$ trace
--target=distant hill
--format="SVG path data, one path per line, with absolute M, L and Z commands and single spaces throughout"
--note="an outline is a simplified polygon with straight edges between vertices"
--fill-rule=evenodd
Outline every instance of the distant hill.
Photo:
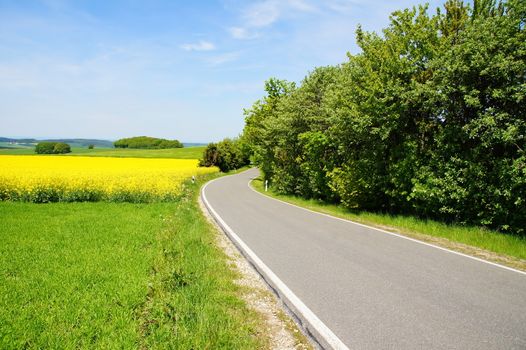
M 206 143 L 187 143 L 183 142 L 184 147 L 192 147 L 205 146 L 208 144 Z
M 97 148 L 113 148 L 113 142 L 108 140 L 90 139 L 41 139 L 25 138 L 19 139 L 0 137 L 0 142 L 3 147 L 18 148 L 29 147 L 33 147 L 37 143 L 42 141 L 63 142 L 68 144 L 72 147 L 81 147 L 79 148 L 88 147 L 91 143 Z
M 44 141 L 63 142 L 68 143 L 71 147 L 78 148 L 83 148 L 87 147 L 91 144 L 95 145 L 96 148 L 114 148 L 113 141 L 96 139 L 45 139 L 23 138 L 12 138 L 0 137 L 0 148 L 22 148 L 33 147 L 39 142 Z M 208 143 L 187 143 L 183 142 L 184 147 L 204 146 Z
M 63 142 L 67 143 L 72 147 L 87 147 L 91 144 L 92 144 L 97 148 L 114 148 L 113 143 L 113 142 L 108 140 L 90 139 L 49 139 L 51 140 L 46 140 L 44 141 Z

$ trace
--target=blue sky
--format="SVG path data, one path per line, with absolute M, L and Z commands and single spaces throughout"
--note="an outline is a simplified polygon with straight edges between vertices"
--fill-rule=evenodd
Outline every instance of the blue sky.
M 287 0 L 147 1 L 120 1 L 102 0 L 82 1 L 48 0 L 44 1 L 0 0 L 0 136 L 21 137 L 73 137 L 115 139 L 127 136 L 145 135 L 179 139 L 186 142 L 208 142 L 238 135 L 243 127 L 243 110 L 263 95 L 263 82 L 271 76 L 299 82 L 313 67 L 345 62 L 347 52 L 358 53 L 353 34 L 358 24 L 371 31 L 379 31 L 388 24 L 388 16 L 392 11 L 423 3 L 416 0 L 405 1 L 327 0 Z M 432 11 L 444 1 L 430 1 Z

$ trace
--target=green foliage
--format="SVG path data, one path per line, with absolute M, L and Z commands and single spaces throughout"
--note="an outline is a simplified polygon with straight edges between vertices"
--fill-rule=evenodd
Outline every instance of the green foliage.
M 176 140 L 170 140 L 158 138 L 143 136 L 138 137 L 124 138 L 114 142 L 114 147 L 119 148 L 144 149 L 160 149 L 181 148 L 184 146 L 180 141 Z
M 58 154 L 62 154 L 71 153 L 71 148 L 68 144 L 60 142 L 59 142 L 54 145 L 53 153 Z
M 306 197 L 342 202 L 346 207 L 406 214 L 413 214 L 446 221 L 487 226 L 508 232 L 525 233 L 526 166 L 524 109 L 526 90 L 526 6 L 524 1 L 475 0 L 473 7 L 459 0 L 450 0 L 432 16 L 424 6 L 394 12 L 382 35 L 357 29 L 356 38 L 362 52 L 348 56 L 348 61 L 338 66 L 317 68 L 308 75 L 299 86 L 273 78 L 266 83 L 266 96 L 245 111 L 246 123 L 242 138 L 248 145 L 254 160 L 277 191 Z
M 414 216 L 402 215 L 393 215 L 386 213 L 377 213 L 369 211 L 353 210 L 338 204 L 330 203 L 316 199 L 307 199 L 296 196 L 276 193 L 274 187 L 265 192 L 263 181 L 259 178 L 251 181 L 251 186 L 263 194 L 315 211 L 376 227 L 393 232 L 399 233 L 425 241 L 427 240 L 436 245 L 440 245 L 458 251 L 463 249 L 453 242 L 461 243 L 467 246 L 477 247 L 501 255 L 495 257 L 497 262 L 502 264 L 503 260 L 499 258 L 503 255 L 516 258 L 516 261 L 504 260 L 508 266 L 526 270 L 526 237 L 506 234 L 480 227 L 465 225 L 454 225 L 432 220 L 418 218 Z M 489 260 L 493 258 L 490 254 L 484 253 L 485 258 Z M 429 237 L 445 238 L 438 241 Z
M 187 159 L 200 159 L 206 146 L 193 146 L 191 147 L 164 149 L 148 149 L 110 148 L 100 148 L 98 147 L 92 150 L 85 147 L 79 148 L 71 147 L 72 152 L 67 155 L 73 156 L 116 157 L 151 158 L 164 158 Z M 13 148 L 7 149 L 0 149 L 0 155 L 31 155 L 35 153 L 34 146 L 30 148 L 18 149 Z
M 36 145 L 35 150 L 36 154 L 62 154 L 69 153 L 71 152 L 71 148 L 68 144 L 61 142 L 41 142 Z
M 226 172 L 237 169 L 249 164 L 248 153 L 243 146 L 243 142 L 238 139 L 232 139 L 227 138 L 217 143 L 210 143 L 205 149 L 203 153 L 203 157 L 200 162 L 200 166 L 217 166 L 222 172 Z
M 91 144 L 89 146 L 88 144 L 88 149 L 94 149 L 95 147 L 95 145 Z
M 85 149 L 74 149 L 71 155 L 101 157 L 135 158 L 163 158 L 186 159 L 199 159 L 202 155 L 205 146 L 194 146 L 192 147 L 164 149 L 131 149 L 127 148 L 107 149 L 96 149 L 92 151 L 88 151 Z M 1 150 L 0 154 L 2 154 Z
M 139 204 L 119 203 L 60 203 L 44 204 L 0 202 L 0 326 L 0 349 L 43 348 L 75 349 L 79 348 L 102 349 L 256 349 L 265 348 L 263 332 L 257 315 L 247 308 L 240 296 L 240 287 L 233 282 L 238 278 L 221 250 L 215 243 L 216 232 L 200 211 L 197 201 L 200 184 L 189 184 L 184 199 L 173 203 Z
M 39 142 L 35 147 L 35 153 L 40 154 L 53 154 L 54 152 L 54 148 L 56 143 L 52 142 Z
M 135 309 L 144 302 L 149 276 L 148 272 L 154 261 L 156 246 L 155 235 L 162 230 L 162 220 L 158 219 L 159 215 L 166 216 L 170 211 L 169 205 L 143 205 L 100 203 L 59 203 L 49 204 L 13 203 L 1 202 L 0 207 L 0 237 L 3 243 L 0 248 L 0 267 L 5 273 L 0 276 L 0 301 L 3 306 L 0 310 L 0 348 L 11 349 L 27 347 L 40 348 L 103 348 L 134 347 L 139 338 Z

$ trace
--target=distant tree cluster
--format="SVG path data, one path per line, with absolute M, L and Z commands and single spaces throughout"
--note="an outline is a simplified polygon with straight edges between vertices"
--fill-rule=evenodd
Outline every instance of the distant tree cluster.
M 114 147 L 119 148 L 145 149 L 161 149 L 178 148 L 182 148 L 183 144 L 177 140 L 170 140 L 158 138 L 143 136 L 138 137 L 124 138 L 114 142 Z
M 61 142 L 41 142 L 36 145 L 35 150 L 36 154 L 64 154 L 69 153 L 71 152 L 71 148 L 69 144 Z
M 227 138 L 217 143 L 210 143 L 206 148 L 203 155 L 203 158 L 200 163 L 201 166 L 217 166 L 223 172 L 228 172 L 228 171 L 240 168 L 249 164 L 249 156 L 248 149 L 243 145 L 239 139 L 232 139 Z
M 308 75 L 299 86 L 283 80 L 271 79 L 266 83 L 266 96 L 246 111 L 246 123 L 242 139 L 250 146 L 255 161 L 274 188 L 281 192 L 342 203 L 349 208 L 411 214 L 452 222 L 481 225 L 525 235 L 526 217 L 526 2 L 522 0 L 503 1 L 475 0 L 472 6 L 459 0 L 448 0 L 442 9 L 430 15 L 426 6 L 394 12 L 382 35 L 357 29 L 356 36 L 361 52 L 355 55 L 348 54 L 348 61 L 340 65 L 317 68 Z

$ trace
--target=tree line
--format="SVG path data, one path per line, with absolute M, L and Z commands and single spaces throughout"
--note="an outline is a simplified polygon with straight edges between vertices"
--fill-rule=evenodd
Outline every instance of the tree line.
M 137 136 L 139 137 L 123 138 L 118 140 L 114 142 L 114 147 L 117 148 L 145 149 L 158 149 L 179 148 L 183 148 L 183 144 L 177 140 L 170 140 L 166 139 L 143 136 Z
M 471 5 L 459 0 L 448 0 L 443 7 L 431 14 L 426 5 L 394 12 L 387 27 L 379 34 L 356 28 L 356 40 L 362 52 L 348 55 L 348 60 L 340 65 L 315 68 L 300 84 L 273 78 L 265 83 L 266 95 L 245 112 L 246 122 L 241 141 L 274 189 L 283 193 L 341 203 L 349 208 L 415 215 L 450 222 L 480 225 L 526 236 L 526 156 L 525 151 L 526 111 L 526 2 L 519 0 L 502 1 L 476 0 Z
M 35 147 L 35 153 L 40 154 L 62 154 L 71 153 L 71 148 L 69 144 L 62 142 L 51 142 L 45 141 L 43 142 L 39 142 Z
M 203 157 L 200 162 L 200 166 L 204 166 L 208 167 L 212 166 L 216 166 L 223 172 L 229 172 L 227 171 L 238 169 L 249 164 L 250 162 L 250 150 L 247 145 L 237 138 L 232 139 L 226 138 L 217 143 L 209 143 L 205 149 L 203 155 Z

